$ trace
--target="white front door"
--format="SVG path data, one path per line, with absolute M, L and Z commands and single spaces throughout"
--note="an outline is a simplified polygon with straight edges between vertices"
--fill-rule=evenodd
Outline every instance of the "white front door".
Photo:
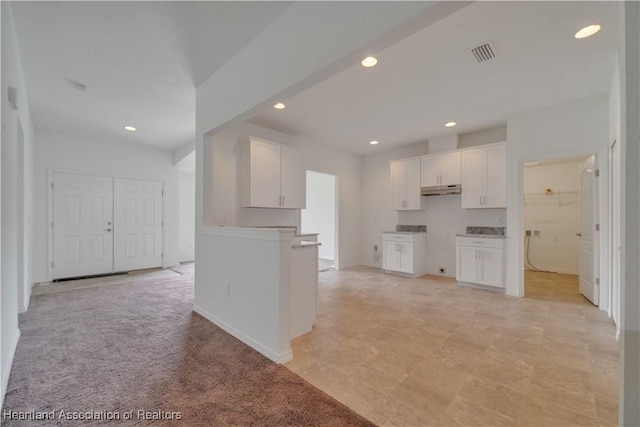
M 109 273 L 113 272 L 113 238 L 112 234 L 113 208 L 113 182 L 111 177 L 106 177 L 75 174 L 53 173 L 53 263 L 52 267 L 53 279 Z
M 162 182 L 119 178 L 114 178 L 114 271 L 123 271 L 159 267 L 163 266 L 162 241 L 163 217 L 162 213 L 163 187 Z
M 580 292 L 595 305 L 598 305 L 599 299 L 599 286 L 596 281 L 597 254 L 596 245 L 597 234 L 596 229 L 597 218 L 596 203 L 597 198 L 595 180 L 595 158 L 592 156 L 580 164 L 580 196 L 581 204 L 580 243 L 579 266 L 579 284 Z

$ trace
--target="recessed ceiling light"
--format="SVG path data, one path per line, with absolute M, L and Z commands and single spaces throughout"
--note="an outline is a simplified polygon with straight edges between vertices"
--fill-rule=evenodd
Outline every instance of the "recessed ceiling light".
M 453 127 L 457 125 L 458 124 L 454 121 L 450 121 L 450 122 L 445 123 L 445 127 Z
M 135 127 L 128 125 L 123 128 L 129 131 L 133 131 L 131 132 L 138 130 Z
M 283 109 L 287 106 L 284 103 L 280 102 L 279 102 L 274 105 L 274 108 L 279 109 Z
M 376 65 L 378 61 L 377 58 L 373 57 L 374 56 L 370 56 L 365 58 L 361 61 L 362 66 L 368 68 L 372 67 Z
M 601 25 L 597 24 L 593 24 L 585 27 L 581 29 L 577 32 L 575 34 L 575 38 L 577 39 L 581 39 L 589 37 L 595 34 L 601 29 Z
M 380 142 L 376 140 L 373 140 L 369 142 L 371 143 L 369 144 L 374 145 L 376 145 Z

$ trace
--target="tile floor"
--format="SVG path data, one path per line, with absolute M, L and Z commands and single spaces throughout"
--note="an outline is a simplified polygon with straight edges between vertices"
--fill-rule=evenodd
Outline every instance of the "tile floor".
M 518 298 L 457 286 L 453 280 L 434 277 L 415 279 L 387 275 L 376 269 L 363 267 L 320 274 L 320 306 L 318 319 L 313 331 L 292 341 L 294 360 L 286 366 L 314 385 L 377 424 L 385 426 L 456 426 L 460 425 L 509 426 L 617 426 L 618 348 L 611 319 L 578 294 L 576 276 L 526 272 L 528 298 Z
M 319 258 L 318 263 L 319 268 L 319 272 L 322 272 L 330 270 L 335 268 L 334 264 L 334 260 Z

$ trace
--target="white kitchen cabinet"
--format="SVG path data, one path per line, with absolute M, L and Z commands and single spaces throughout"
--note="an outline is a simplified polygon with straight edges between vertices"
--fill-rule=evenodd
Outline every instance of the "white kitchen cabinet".
M 473 283 L 483 285 L 502 288 L 504 287 L 504 238 L 470 237 L 462 237 L 458 236 L 456 240 L 456 280 L 463 282 Z
M 421 164 L 418 158 L 395 161 L 390 162 L 391 191 L 392 193 L 392 210 L 421 210 L 420 182 Z
M 250 137 L 239 141 L 240 198 L 242 207 L 278 208 L 283 209 L 304 209 L 306 202 L 306 176 L 302 153 L 285 146 L 256 138 Z
M 445 153 L 429 155 L 421 158 L 421 187 L 427 187 L 454 185 L 461 184 L 461 154 L 459 150 Z
M 388 272 L 397 272 L 409 274 L 415 277 L 421 276 L 426 273 L 426 233 L 383 233 L 383 269 Z
M 462 208 L 506 208 L 506 148 L 505 143 L 497 143 L 462 151 Z

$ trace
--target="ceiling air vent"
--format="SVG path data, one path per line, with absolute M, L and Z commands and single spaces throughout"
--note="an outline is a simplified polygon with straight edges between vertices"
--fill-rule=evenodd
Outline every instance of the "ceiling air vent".
M 479 63 L 485 62 L 492 59 L 496 56 L 495 52 L 495 48 L 492 41 L 489 41 L 470 49 L 471 52 Z

